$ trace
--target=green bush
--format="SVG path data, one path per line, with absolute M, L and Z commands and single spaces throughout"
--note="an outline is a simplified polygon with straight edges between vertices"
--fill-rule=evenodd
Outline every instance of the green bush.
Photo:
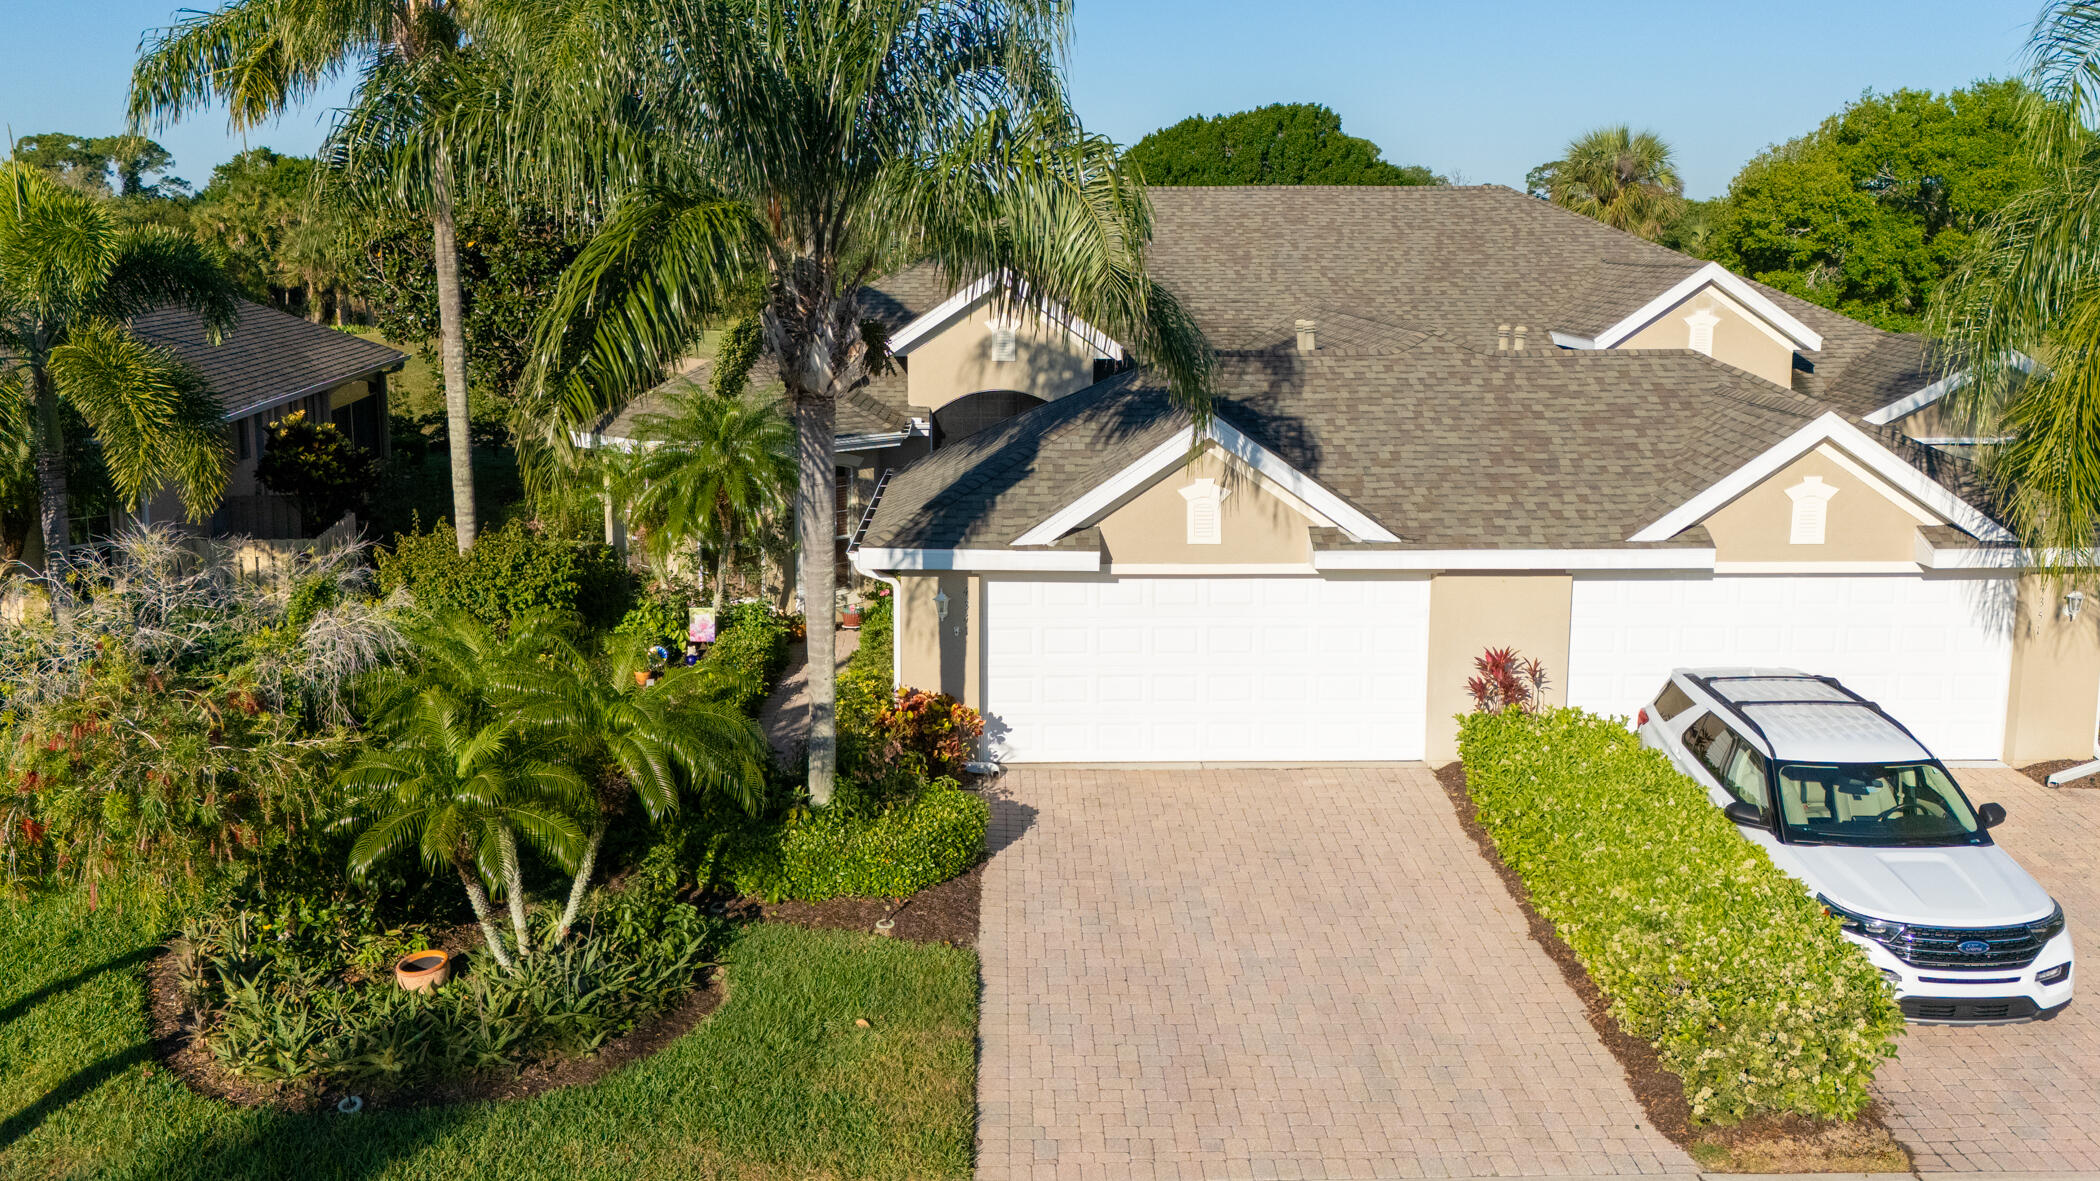
M 403 534 L 392 551 L 380 550 L 376 555 L 381 589 L 386 593 L 405 588 L 421 606 L 433 611 L 458 610 L 489 622 L 506 622 L 519 616 L 547 611 L 579 613 L 592 626 L 609 627 L 621 620 L 633 601 L 632 579 L 609 546 L 550 539 L 530 531 L 521 520 L 480 534 L 467 554 L 458 553 L 455 529 L 444 523 L 425 532 Z
M 869 775 L 880 761 L 885 744 L 878 724 L 883 709 L 893 701 L 892 671 L 893 603 L 886 593 L 875 598 L 865 610 L 856 652 L 839 676 L 836 695 L 840 769 L 848 774 Z
M 989 808 L 981 796 L 962 790 L 953 780 L 943 779 L 927 784 L 921 793 L 871 816 L 841 803 L 805 814 L 796 813 L 752 832 L 726 856 L 727 880 L 740 893 L 775 900 L 820 901 L 836 897 L 904 897 L 965 872 L 983 856 Z
M 1564 709 L 1533 715 L 1516 711 L 1472 714 L 1461 723 L 1460 748 L 1469 793 L 1502 858 L 1523 880 L 1539 913 L 1555 925 L 1604 995 L 1622 1028 L 1654 1045 L 1665 1065 L 1680 1076 L 1695 1120 L 1725 1124 L 1763 1113 L 1852 1118 L 1866 1105 L 1875 1067 L 1892 1052 L 1903 1022 L 1887 983 L 1796 880 L 1782 872 L 1709 802 L 1704 791 L 1618 722 Z
M 711 675 L 714 699 L 756 716 L 786 665 L 790 621 L 762 601 L 731 605 L 717 622 L 717 638 L 702 664 Z

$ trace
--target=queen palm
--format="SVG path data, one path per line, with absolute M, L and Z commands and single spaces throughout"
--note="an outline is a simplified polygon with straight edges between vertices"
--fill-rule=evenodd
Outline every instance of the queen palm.
M 2051 565 L 2092 567 L 2100 512 L 2100 234 L 2100 136 L 2100 3 L 2058 2 L 2044 12 L 2031 38 L 2027 148 L 2037 166 L 2040 182 L 2008 204 L 1973 240 L 1964 264 L 1936 291 L 1929 325 L 1943 343 L 1945 374 L 1958 377 L 1946 407 L 1977 436 L 2001 439 L 1982 453 L 1984 471 L 1998 490 L 2002 519 Z
M 1683 184 L 1675 170 L 1670 146 L 1651 131 L 1634 133 L 1625 124 L 1594 129 L 1571 142 L 1564 157 L 1542 169 L 1545 193 L 1554 203 L 1615 228 L 1655 240 L 1683 208 Z
M 1169 379 L 1180 402 L 1200 410 L 1206 396 L 1210 356 L 1199 331 L 1144 271 L 1151 216 L 1140 182 L 1119 170 L 1113 144 L 1083 132 L 1069 107 L 1055 58 L 1066 33 L 1066 5 L 1032 0 L 538 0 L 528 21 L 495 22 L 510 31 L 480 43 L 511 60 L 506 155 L 558 167 L 614 128 L 649 151 L 629 173 L 652 178 L 618 196 L 593 239 L 565 275 L 542 322 L 540 359 L 527 387 L 517 433 L 534 469 L 569 449 L 571 432 L 651 383 L 747 290 L 761 289 L 764 342 L 783 382 L 797 431 L 797 511 L 805 608 L 821 622 L 833 601 L 834 420 L 837 398 L 863 381 L 887 351 L 880 327 L 862 319 L 863 285 L 910 259 L 931 260 L 953 285 L 1001 274 L 1006 302 L 1053 302 L 1112 333 Z M 809 630 L 809 794 L 819 805 L 830 800 L 836 761 L 834 631 L 814 625 Z
M 644 436 L 659 442 L 636 457 L 627 474 L 634 517 L 649 527 L 652 547 L 684 543 L 694 548 L 697 571 L 705 568 L 704 554 L 710 546 L 715 550 L 714 606 L 722 608 L 731 557 L 738 542 L 770 516 L 784 511 L 796 480 L 794 427 L 775 407 L 748 397 L 728 397 L 685 384 L 675 396 L 671 413 L 645 416 L 638 424 Z
M 194 13 L 151 38 L 133 73 L 129 108 L 133 127 L 164 126 L 207 105 L 226 103 L 234 129 L 244 129 L 277 117 L 347 69 L 362 67 L 361 92 L 383 90 L 390 118 L 442 125 L 444 109 L 429 103 L 465 51 L 469 0 L 232 0 L 214 11 Z M 456 158 L 441 129 L 413 141 L 425 151 L 415 158 L 386 160 L 383 166 L 401 174 L 396 192 L 428 216 L 432 228 L 455 529 L 462 552 L 476 535 L 465 350 L 454 199 Z
M 126 326 L 129 317 L 154 307 L 181 306 L 200 313 L 214 343 L 234 324 L 237 306 L 234 288 L 213 257 L 191 237 L 159 226 L 119 227 L 106 204 L 61 185 L 37 169 L 18 164 L 0 168 L 0 395 L 26 401 L 28 414 L 9 417 L 30 426 L 39 499 L 40 539 L 47 557 L 69 544 L 64 405 L 70 405 L 98 442 L 113 484 L 124 501 L 135 508 L 162 486 L 173 485 L 193 520 L 214 509 L 227 479 L 230 456 L 218 402 L 202 378 L 170 353 L 145 343 Z

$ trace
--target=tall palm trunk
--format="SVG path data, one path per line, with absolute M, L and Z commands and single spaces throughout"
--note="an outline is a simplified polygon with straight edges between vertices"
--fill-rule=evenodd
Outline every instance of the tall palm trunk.
M 835 500 L 834 441 L 835 403 L 828 388 L 820 392 L 796 391 L 794 406 L 798 451 L 797 521 L 807 635 L 806 666 L 808 705 L 808 789 L 812 802 L 821 806 L 831 802 L 837 759 L 836 703 L 836 635 L 834 627 L 835 563 Z
M 477 533 L 463 322 L 463 297 L 460 283 L 451 162 L 443 144 L 438 145 L 432 184 L 432 217 L 435 267 L 440 319 L 440 344 L 455 525 L 459 550 L 464 553 L 472 544 Z
M 492 916 L 489 898 L 479 879 L 463 865 L 455 865 L 485 939 L 487 945 L 500 966 L 507 971 L 514 969 L 515 965 L 505 948 Z
M 506 827 L 499 831 L 499 846 L 508 905 L 514 930 L 519 958 L 530 958 L 531 949 L 520 863 L 517 854 L 515 836 L 511 829 Z
M 51 562 L 69 543 L 69 510 L 63 430 L 58 396 L 48 370 L 42 365 L 31 364 L 29 373 L 35 416 L 35 466 L 39 489 L 40 524 L 43 546 L 42 566 L 48 569 Z

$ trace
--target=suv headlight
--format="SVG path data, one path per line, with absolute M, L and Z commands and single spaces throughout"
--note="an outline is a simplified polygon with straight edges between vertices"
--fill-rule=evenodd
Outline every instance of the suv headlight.
M 2033 936 L 2040 942 L 2045 943 L 2063 931 L 2065 927 L 2065 915 L 2059 902 L 2054 907 L 2050 916 L 2043 920 L 2026 924 Z
M 1829 914 L 1839 919 L 1844 929 L 1881 942 L 1899 938 L 1906 932 L 1905 924 L 1855 913 L 1838 906 L 1826 897 L 1819 894 L 1817 900 Z

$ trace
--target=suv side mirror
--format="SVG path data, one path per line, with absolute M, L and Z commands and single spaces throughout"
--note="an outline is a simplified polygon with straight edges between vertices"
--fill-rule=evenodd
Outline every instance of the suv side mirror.
M 1979 806 L 1977 810 L 1977 818 L 1980 826 L 1985 829 L 1993 828 L 2003 823 L 2007 817 L 2006 809 L 2000 804 L 1993 801 Z
M 1739 825 L 1758 827 L 1766 827 L 1762 811 L 1755 806 L 1738 800 L 1729 804 L 1724 809 L 1724 817 Z

